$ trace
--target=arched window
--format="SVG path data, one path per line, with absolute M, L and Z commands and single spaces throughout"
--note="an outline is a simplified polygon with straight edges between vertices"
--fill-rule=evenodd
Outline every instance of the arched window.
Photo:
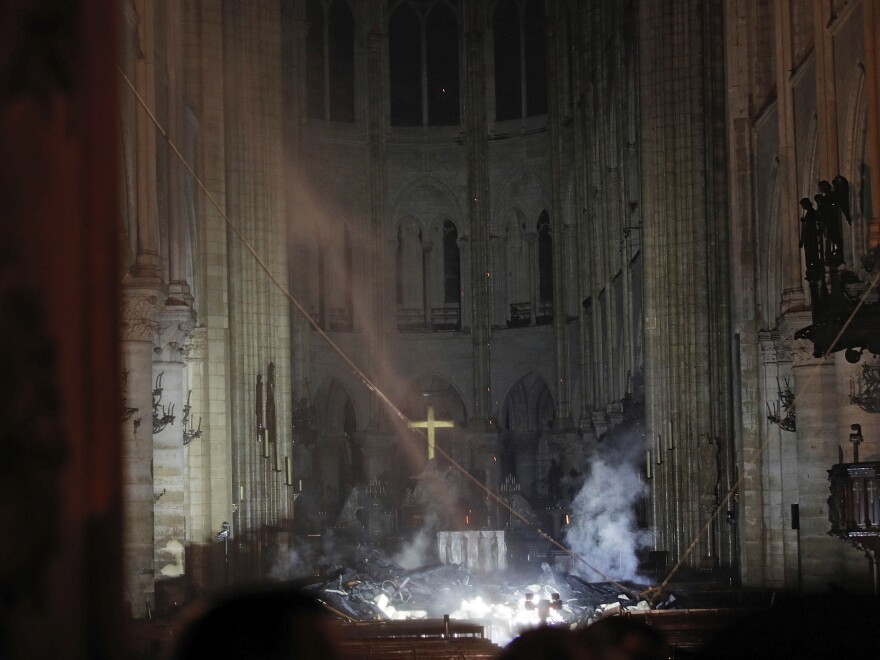
M 447 219 L 442 224 L 442 288 L 440 292 L 442 305 L 436 307 L 432 302 L 432 313 L 431 324 L 432 330 L 460 330 L 461 288 L 460 257 L 457 228 L 453 222 Z
M 399 4 L 392 14 L 389 27 L 389 60 L 391 103 L 391 123 L 396 126 L 455 125 L 459 124 L 459 78 L 458 23 L 454 10 L 446 0 L 436 0 L 432 2 L 419 2 L 405 1 Z
M 398 229 L 398 238 L 396 262 L 397 270 L 396 274 L 397 324 L 399 331 L 415 331 L 424 330 L 426 325 L 424 279 L 424 255 L 421 230 L 412 218 L 401 223 Z
M 399 126 L 422 126 L 422 101 L 421 78 L 422 61 L 421 44 L 421 26 L 418 16 L 413 8 L 408 3 L 404 3 L 395 10 L 391 17 L 389 33 L 389 59 L 391 102 L 391 124 Z
M 309 27 L 306 41 L 307 114 L 309 118 L 345 122 L 354 122 L 354 26 L 352 13 L 347 0 L 335 0 L 328 4 L 320 0 L 307 0 L 306 17 Z
M 493 18 L 493 31 L 495 70 L 495 94 L 496 120 L 500 121 L 545 114 L 547 110 L 545 25 L 544 0 L 500 0 L 496 6 Z
M 458 28 L 455 14 L 449 6 L 443 3 L 434 5 L 427 18 L 426 29 L 428 124 L 433 126 L 454 125 L 459 124 L 459 71 Z
M 539 278 L 539 284 L 538 288 L 539 298 L 538 313 L 536 317 L 536 323 L 542 323 L 551 322 L 553 313 L 553 253 L 551 232 L 549 216 L 546 210 L 541 213 L 537 225 L 538 274 Z
M 460 257 L 456 225 L 447 219 L 443 225 L 443 254 L 444 276 L 444 302 L 459 304 L 460 300 Z

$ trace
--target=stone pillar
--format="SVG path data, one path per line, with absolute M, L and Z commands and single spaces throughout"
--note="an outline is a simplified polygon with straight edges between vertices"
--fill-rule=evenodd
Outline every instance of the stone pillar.
M 873 173 L 880 172 L 880 6 L 875 0 L 861 3 L 864 11 L 865 47 L 865 69 L 867 104 L 867 118 L 866 159 L 869 171 Z M 870 249 L 880 244 L 880 185 L 875 184 L 870 186 L 872 217 L 866 219 L 869 230 L 867 246 Z
M 187 248 L 190 244 L 187 220 L 187 202 L 184 191 L 184 177 L 189 175 L 185 170 L 178 156 L 166 143 L 164 158 L 166 166 L 167 187 L 168 251 L 168 297 L 180 304 L 191 304 L 192 298 L 187 280 Z M 167 79 L 167 118 L 164 129 L 179 148 L 183 148 L 185 141 L 185 130 L 182 76 L 182 19 L 181 0 L 171 0 L 165 4 L 164 22 L 165 38 L 165 60 Z
M 842 572 L 841 557 L 842 548 L 840 542 L 827 534 L 829 529 L 828 506 L 829 490 L 828 471 L 832 465 L 838 462 L 837 449 L 837 389 L 833 358 L 815 358 L 812 353 L 813 347 L 810 341 L 787 339 L 791 355 L 797 410 L 797 440 L 800 586 L 805 591 L 824 591 L 830 582 L 839 580 Z M 785 318 L 792 328 L 810 323 L 805 314 L 800 314 L 798 319 Z
M 555 336 L 557 380 L 554 385 L 557 424 L 568 428 L 571 424 L 569 369 L 569 345 L 567 297 L 568 282 L 567 241 L 564 211 L 563 177 L 566 133 L 563 129 L 565 77 L 565 60 L 564 19 L 562 3 L 557 0 L 549 0 L 546 4 L 546 18 L 548 102 L 549 145 L 551 199 L 549 210 L 553 251 L 553 323 Z
M 372 260 L 368 260 L 366 280 L 373 283 L 366 326 L 374 339 L 371 350 L 367 352 L 365 372 L 377 375 L 379 387 L 385 386 L 387 381 L 384 371 L 388 366 L 387 337 L 396 324 L 395 279 L 392 268 L 385 268 L 385 264 L 392 264 L 395 246 L 389 245 L 384 230 L 385 201 L 384 197 L 386 167 L 385 156 L 386 100 L 388 96 L 388 65 L 384 50 L 387 3 L 372 2 L 363 7 L 367 18 L 363 22 L 368 34 L 364 35 L 366 46 L 366 123 L 368 130 L 368 165 L 369 217 L 371 244 L 370 249 L 376 254 Z M 375 395 L 370 396 L 370 416 L 367 427 L 378 430 L 385 422 L 385 404 Z
M 156 358 L 153 363 L 153 451 L 154 547 L 154 557 L 157 579 L 178 577 L 184 574 L 185 519 L 184 506 L 185 495 L 184 484 L 185 471 L 182 417 L 189 387 L 184 351 L 194 326 L 194 313 L 190 307 L 182 306 L 165 307 L 159 318 L 160 332 L 156 339 Z
M 793 308 L 803 303 L 805 296 L 799 249 L 799 222 L 795 222 L 800 216 L 798 204 L 800 187 L 797 180 L 798 158 L 796 147 L 794 97 L 790 72 L 794 69 L 793 56 L 791 3 L 786 0 L 774 0 L 773 19 L 775 41 L 777 46 L 776 77 L 779 143 L 779 177 L 780 201 L 779 212 L 784 230 L 784 262 L 783 305 L 787 308 Z
M 473 370 L 474 378 L 474 423 L 485 422 L 491 414 L 491 400 L 490 356 L 492 287 L 491 283 L 489 198 L 487 113 L 486 108 L 486 76 L 484 28 L 487 24 L 485 3 L 474 2 L 465 4 L 462 18 L 464 41 L 463 129 L 466 143 L 468 212 L 470 231 L 471 265 Z
M 161 311 L 159 300 L 160 293 L 156 288 L 127 286 L 123 288 L 121 317 L 122 325 L 121 355 L 122 359 L 125 406 L 132 411 L 131 417 L 123 424 L 124 460 L 123 476 L 125 584 L 127 599 L 134 618 L 145 618 L 154 604 L 154 529 L 153 514 L 154 496 L 152 466 L 153 455 L 152 400 L 153 379 L 152 368 L 155 340 L 161 328 L 156 320 Z
M 158 278 L 160 272 L 158 211 L 156 165 L 156 130 L 151 119 L 141 107 L 137 107 L 132 120 L 135 126 L 136 179 L 134 183 L 137 243 L 133 275 L 142 278 Z M 133 78 L 132 82 L 144 104 L 153 112 L 156 108 L 155 78 L 156 74 L 155 49 L 154 9 L 152 0 L 134 0 L 137 24 L 137 31 Z
M 724 125 L 722 4 L 719 0 L 687 5 L 648 0 L 639 4 L 640 134 L 642 149 L 642 229 L 644 264 L 646 423 L 656 443 L 663 435 L 662 466 L 651 481 L 657 549 L 669 551 L 674 559 L 679 559 L 702 530 L 697 479 L 696 438 L 720 438 L 729 448 L 733 436 L 730 339 L 728 227 Z M 720 478 L 723 483 L 731 470 L 729 450 L 721 457 Z M 700 559 L 695 551 L 686 560 L 693 567 Z M 666 444 L 670 422 L 675 444 Z M 670 194 L 669 182 L 678 182 L 676 194 Z
M 186 468 L 184 502 L 187 520 L 186 525 L 186 541 L 191 542 L 202 542 L 217 532 L 212 528 L 210 516 L 210 491 L 211 481 L 210 468 L 212 433 L 213 426 L 208 407 L 207 371 L 205 358 L 207 333 L 204 327 L 194 328 L 190 336 L 183 354 L 185 360 L 190 408 L 188 424 L 202 433 L 199 437 L 191 439 L 184 451 L 184 456 Z M 183 412 L 181 409 L 181 424 L 184 425 Z M 186 431 L 185 425 L 181 430 Z
M 284 472 L 272 456 L 265 458 L 255 435 L 256 375 L 267 376 L 268 363 L 276 366 L 275 401 L 279 442 L 289 441 L 291 404 L 290 395 L 290 302 L 275 282 L 288 282 L 288 228 L 285 215 L 286 201 L 283 94 L 280 3 L 261 0 L 242 4 L 221 3 L 223 81 L 226 86 L 223 97 L 226 201 L 226 211 L 236 224 L 237 230 L 226 229 L 227 259 L 221 262 L 228 285 L 227 307 L 236 313 L 228 315 L 228 379 L 231 451 L 231 493 L 244 489 L 245 498 L 237 510 L 235 536 L 253 538 L 252 550 L 235 567 L 245 573 L 261 574 L 267 567 L 263 532 L 284 517 L 289 500 L 283 486 Z

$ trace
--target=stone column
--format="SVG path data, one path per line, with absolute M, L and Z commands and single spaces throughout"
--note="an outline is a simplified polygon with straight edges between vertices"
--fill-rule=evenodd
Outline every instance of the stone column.
M 838 461 L 837 448 L 837 389 L 833 358 L 815 358 L 812 353 L 813 347 L 809 341 L 793 339 L 791 334 L 786 333 L 791 356 L 797 411 L 797 443 L 800 579 L 800 588 L 806 591 L 825 591 L 829 583 L 841 579 L 841 543 L 829 535 L 828 500 L 829 494 L 828 469 Z M 797 319 L 785 318 L 792 327 L 806 326 L 809 322 L 806 314 L 800 314 Z
M 386 166 L 385 156 L 386 100 L 388 96 L 388 64 L 384 52 L 387 3 L 372 2 L 363 7 L 366 14 L 363 23 L 368 32 L 365 36 L 366 56 L 364 95 L 366 99 L 365 118 L 368 131 L 368 175 L 369 205 L 368 214 L 371 232 L 371 249 L 376 256 L 367 262 L 366 280 L 373 284 L 366 327 L 373 337 L 372 349 L 367 352 L 366 372 L 377 375 L 379 387 L 386 386 L 385 370 L 388 364 L 387 346 L 388 336 L 396 324 L 395 285 L 394 269 L 386 267 L 394 262 L 393 258 L 395 246 L 384 240 L 387 236 L 385 225 L 385 201 L 384 197 Z M 385 422 L 385 404 L 375 395 L 371 394 L 369 428 L 378 430 Z
M 699 497 L 696 481 L 696 437 L 720 438 L 728 448 L 733 435 L 730 344 L 728 227 L 724 125 L 722 28 L 723 5 L 719 0 L 687 5 L 648 0 L 639 4 L 640 132 L 643 158 L 642 162 L 645 337 L 646 426 L 656 441 L 672 421 L 675 431 L 675 450 L 664 449 L 663 468 L 652 481 L 658 550 L 667 550 L 677 560 L 701 531 Z M 722 483 L 731 469 L 729 452 L 725 452 L 720 470 Z M 668 190 L 672 180 L 680 184 L 674 195 Z M 695 567 L 700 557 L 690 554 L 688 564 Z
M 166 144 L 165 158 L 167 177 L 168 258 L 169 270 L 168 297 L 180 304 L 191 304 L 192 298 L 186 272 L 187 256 L 187 247 L 190 243 L 188 233 L 184 176 L 189 176 L 176 153 Z M 165 4 L 164 24 L 165 38 L 165 58 L 167 77 L 167 118 L 164 128 L 180 150 L 185 146 L 185 130 L 182 73 L 182 19 L 181 0 L 171 0 Z
M 796 149 L 794 99 L 790 76 L 794 67 L 793 58 L 791 3 L 786 0 L 774 0 L 774 35 L 777 46 L 776 74 L 779 144 L 779 175 L 780 203 L 779 212 L 784 230 L 784 262 L 783 305 L 787 308 L 796 307 L 804 301 L 804 287 L 799 250 L 799 185 L 797 180 L 798 158 Z
M 190 306 L 166 306 L 159 317 L 160 331 L 156 339 L 156 358 L 153 363 L 153 487 L 154 509 L 154 557 L 157 579 L 178 577 L 184 574 L 185 519 L 184 508 L 184 479 L 185 473 L 182 416 L 189 385 L 184 361 L 186 346 L 194 326 L 194 314 Z
M 464 49 L 463 126 L 466 144 L 468 212 L 471 255 L 472 329 L 474 389 L 474 404 L 473 421 L 478 424 L 488 419 L 492 409 L 491 379 L 490 374 L 491 306 L 492 298 L 490 250 L 489 183 L 487 167 L 488 155 L 488 133 L 487 128 L 485 42 L 484 27 L 487 23 L 485 3 L 471 2 L 464 5 L 463 17 Z
M 866 159 L 869 171 L 873 173 L 880 172 L 880 6 L 875 0 L 861 3 L 864 11 L 865 47 L 865 71 L 867 99 L 867 118 Z M 866 219 L 869 229 L 867 248 L 871 248 L 880 245 L 880 193 L 880 185 L 870 185 L 872 217 Z
M 145 618 L 154 604 L 154 564 L 153 513 L 154 496 L 152 466 L 153 455 L 152 396 L 153 383 L 152 370 L 154 343 L 160 328 L 156 319 L 161 311 L 160 293 L 156 288 L 127 286 L 123 288 L 121 313 L 122 329 L 121 354 L 122 359 L 125 406 L 132 411 L 131 417 L 123 424 L 124 460 L 123 476 L 125 585 L 127 600 L 134 618 Z
M 211 432 L 213 427 L 209 414 L 206 360 L 206 346 L 207 332 L 203 326 L 193 330 L 183 352 L 186 368 L 190 409 L 188 422 L 184 424 L 184 411 L 181 410 L 182 431 L 187 431 L 187 424 L 201 433 L 200 437 L 192 438 L 184 451 L 186 469 L 184 501 L 187 520 L 186 527 L 186 541 L 191 542 L 201 542 L 217 532 L 212 529 L 210 514 L 210 486 Z
M 553 389 L 556 401 L 556 423 L 564 428 L 571 425 L 569 367 L 569 337 L 566 322 L 568 316 L 567 301 L 568 280 L 567 275 L 567 240 L 564 213 L 563 175 L 566 134 L 563 129 L 565 77 L 564 63 L 565 59 L 564 20 L 559 0 L 549 0 L 546 4 L 546 18 L 548 102 L 549 144 L 551 200 L 549 210 L 553 241 L 553 320 L 556 348 L 556 364 L 557 378 Z
M 158 277 L 160 272 L 157 187 L 156 166 L 157 162 L 156 147 L 156 129 L 147 113 L 138 105 L 134 113 L 133 122 L 135 126 L 136 180 L 134 185 L 136 192 L 137 247 L 133 273 L 138 277 L 151 278 Z M 134 5 L 137 23 L 137 37 L 133 84 L 144 104 L 153 112 L 156 108 L 155 77 L 156 73 L 155 52 L 154 15 L 152 0 L 135 0 Z

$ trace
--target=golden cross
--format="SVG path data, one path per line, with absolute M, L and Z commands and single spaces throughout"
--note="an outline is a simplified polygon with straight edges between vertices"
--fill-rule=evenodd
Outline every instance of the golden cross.
M 428 460 L 434 459 L 435 453 L 435 428 L 454 428 L 454 421 L 435 420 L 434 415 L 434 407 L 429 405 L 427 408 L 427 417 L 426 421 L 412 422 L 407 423 L 409 428 L 426 428 L 428 440 Z

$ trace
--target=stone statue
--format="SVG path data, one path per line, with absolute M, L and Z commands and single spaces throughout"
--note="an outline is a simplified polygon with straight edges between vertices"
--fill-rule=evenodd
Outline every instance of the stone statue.
M 801 219 L 800 246 L 804 251 L 806 266 L 806 280 L 810 282 L 818 282 L 822 280 L 824 275 L 824 265 L 822 257 L 822 228 L 818 214 L 809 198 L 802 198 L 799 205 L 805 210 Z
M 835 205 L 840 208 L 849 225 L 853 224 L 850 206 L 850 188 L 848 180 L 843 175 L 838 175 L 832 180 L 833 190 L 833 197 Z

